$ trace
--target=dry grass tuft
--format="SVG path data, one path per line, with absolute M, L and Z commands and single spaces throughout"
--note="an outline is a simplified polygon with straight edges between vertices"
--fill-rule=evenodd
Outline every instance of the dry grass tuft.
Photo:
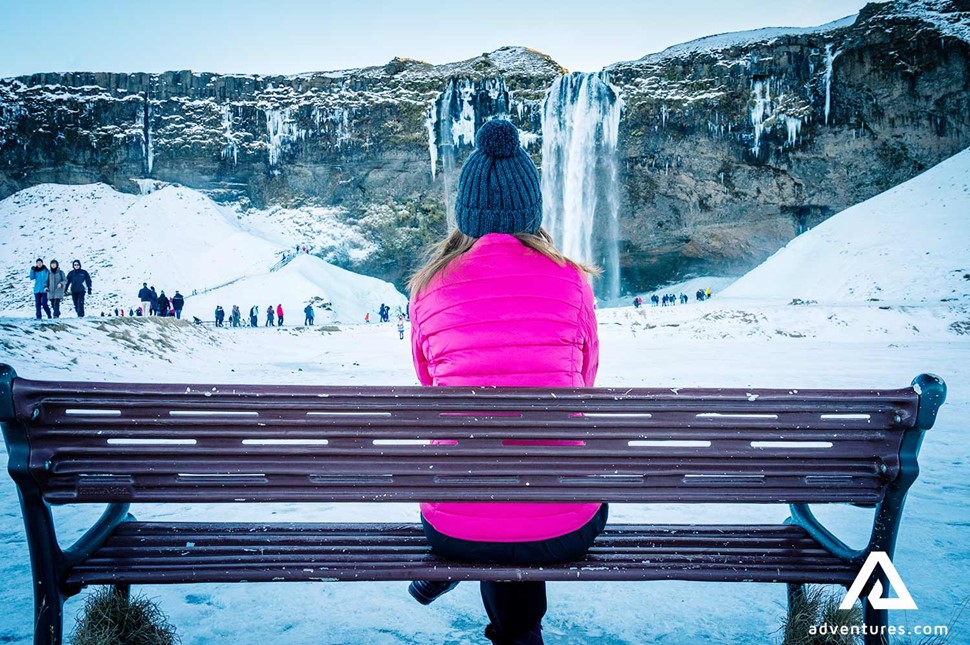
M 144 596 L 136 596 L 129 599 L 117 593 L 110 587 L 104 587 L 89 595 L 78 618 L 72 645 L 176 645 L 181 643 L 174 626 L 169 623 L 156 603 Z
M 843 627 L 858 627 L 862 625 L 863 619 L 861 607 L 857 605 L 849 610 L 840 610 L 841 596 L 822 587 L 806 587 L 804 595 L 794 602 L 788 613 L 782 628 L 783 634 L 782 645 L 856 645 L 862 639 L 853 635 L 831 634 L 812 634 L 813 628 L 826 625 L 838 632 Z

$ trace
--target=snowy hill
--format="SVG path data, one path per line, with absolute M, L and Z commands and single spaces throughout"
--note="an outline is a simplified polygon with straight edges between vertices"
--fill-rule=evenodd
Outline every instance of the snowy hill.
M 796 299 L 823 302 L 857 302 L 876 301 L 903 304 L 970 300 L 970 148 L 903 184 L 843 211 L 795 239 L 765 262 L 729 287 L 722 295 L 733 298 L 761 298 L 787 302 Z
M 185 314 L 211 320 L 215 304 L 221 304 L 228 310 L 235 303 L 246 309 L 257 301 L 263 306 L 281 304 L 295 318 L 308 301 L 318 305 L 331 302 L 332 314 L 319 320 L 358 322 L 366 311 L 376 311 L 382 300 L 394 307 L 404 305 L 405 299 L 390 283 L 341 270 L 312 255 L 302 256 L 275 272 L 284 251 L 292 254 L 293 248 L 280 243 L 280 236 L 261 232 L 254 223 L 196 191 L 173 184 L 140 196 L 120 193 L 102 184 L 75 186 L 44 184 L 21 191 L 0 202 L 0 265 L 4 284 L 0 292 L 0 314 L 33 315 L 28 268 L 38 256 L 46 261 L 56 257 L 66 272 L 76 257 L 91 274 L 94 285 L 88 308 L 93 315 L 119 307 L 137 307 L 137 294 L 143 281 L 172 297 L 177 288 L 187 299 Z M 193 291 L 208 293 L 191 298 Z
M 206 317 L 211 318 L 216 305 L 222 305 L 229 312 L 233 304 L 239 304 L 244 318 L 254 303 L 264 312 L 268 305 L 282 304 L 288 324 L 301 324 L 304 319 L 303 309 L 308 302 L 315 307 L 316 324 L 327 322 L 363 322 L 365 314 L 369 312 L 373 320 L 381 302 L 387 304 L 393 309 L 406 305 L 406 298 L 389 283 L 362 276 L 329 264 L 311 255 L 301 255 L 277 271 L 245 278 L 226 286 L 207 293 L 189 297 L 186 306 L 195 311 L 206 312 Z M 265 313 L 260 314 L 260 324 L 264 323 Z

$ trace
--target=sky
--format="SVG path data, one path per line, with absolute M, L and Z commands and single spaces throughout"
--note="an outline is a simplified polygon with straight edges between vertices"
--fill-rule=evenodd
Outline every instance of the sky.
M 802 2 L 779 2 L 775 0 L 518 0 L 465 1 L 323 0 L 166 0 L 149 2 L 124 0 L 0 0 L 0 78 L 49 71 L 157 72 L 183 69 L 228 73 L 287 74 L 382 65 L 397 55 L 438 64 L 467 59 L 506 45 L 522 45 L 545 52 L 571 71 L 595 71 L 614 62 L 636 59 L 678 43 L 713 34 L 772 26 L 815 26 L 855 13 L 867 2 L 863 0 L 813 0 Z

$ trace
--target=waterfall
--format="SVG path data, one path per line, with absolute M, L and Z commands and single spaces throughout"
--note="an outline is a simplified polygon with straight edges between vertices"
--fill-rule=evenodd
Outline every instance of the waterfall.
M 834 61 L 842 52 L 841 50 L 833 53 L 831 44 L 827 44 L 825 50 L 825 72 L 824 76 L 825 86 L 825 104 L 824 108 L 825 124 L 828 126 L 831 107 L 831 87 Z
M 571 73 L 556 80 L 547 94 L 542 115 L 542 170 L 543 222 L 558 247 L 569 257 L 578 261 L 595 264 L 604 270 L 596 289 L 599 298 L 614 302 L 619 296 L 619 277 L 618 223 L 619 197 L 618 166 L 616 153 L 620 113 L 623 105 L 616 89 L 610 85 L 605 72 L 593 73 Z

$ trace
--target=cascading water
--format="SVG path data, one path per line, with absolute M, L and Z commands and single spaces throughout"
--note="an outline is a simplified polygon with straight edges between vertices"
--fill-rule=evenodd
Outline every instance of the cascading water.
M 542 115 L 542 170 L 543 222 L 558 247 L 573 260 L 600 265 L 604 275 L 595 288 L 600 298 L 614 303 L 619 295 L 619 261 L 618 238 L 619 186 L 616 149 L 622 101 L 604 72 L 594 73 L 571 73 L 556 80 L 547 94 Z

